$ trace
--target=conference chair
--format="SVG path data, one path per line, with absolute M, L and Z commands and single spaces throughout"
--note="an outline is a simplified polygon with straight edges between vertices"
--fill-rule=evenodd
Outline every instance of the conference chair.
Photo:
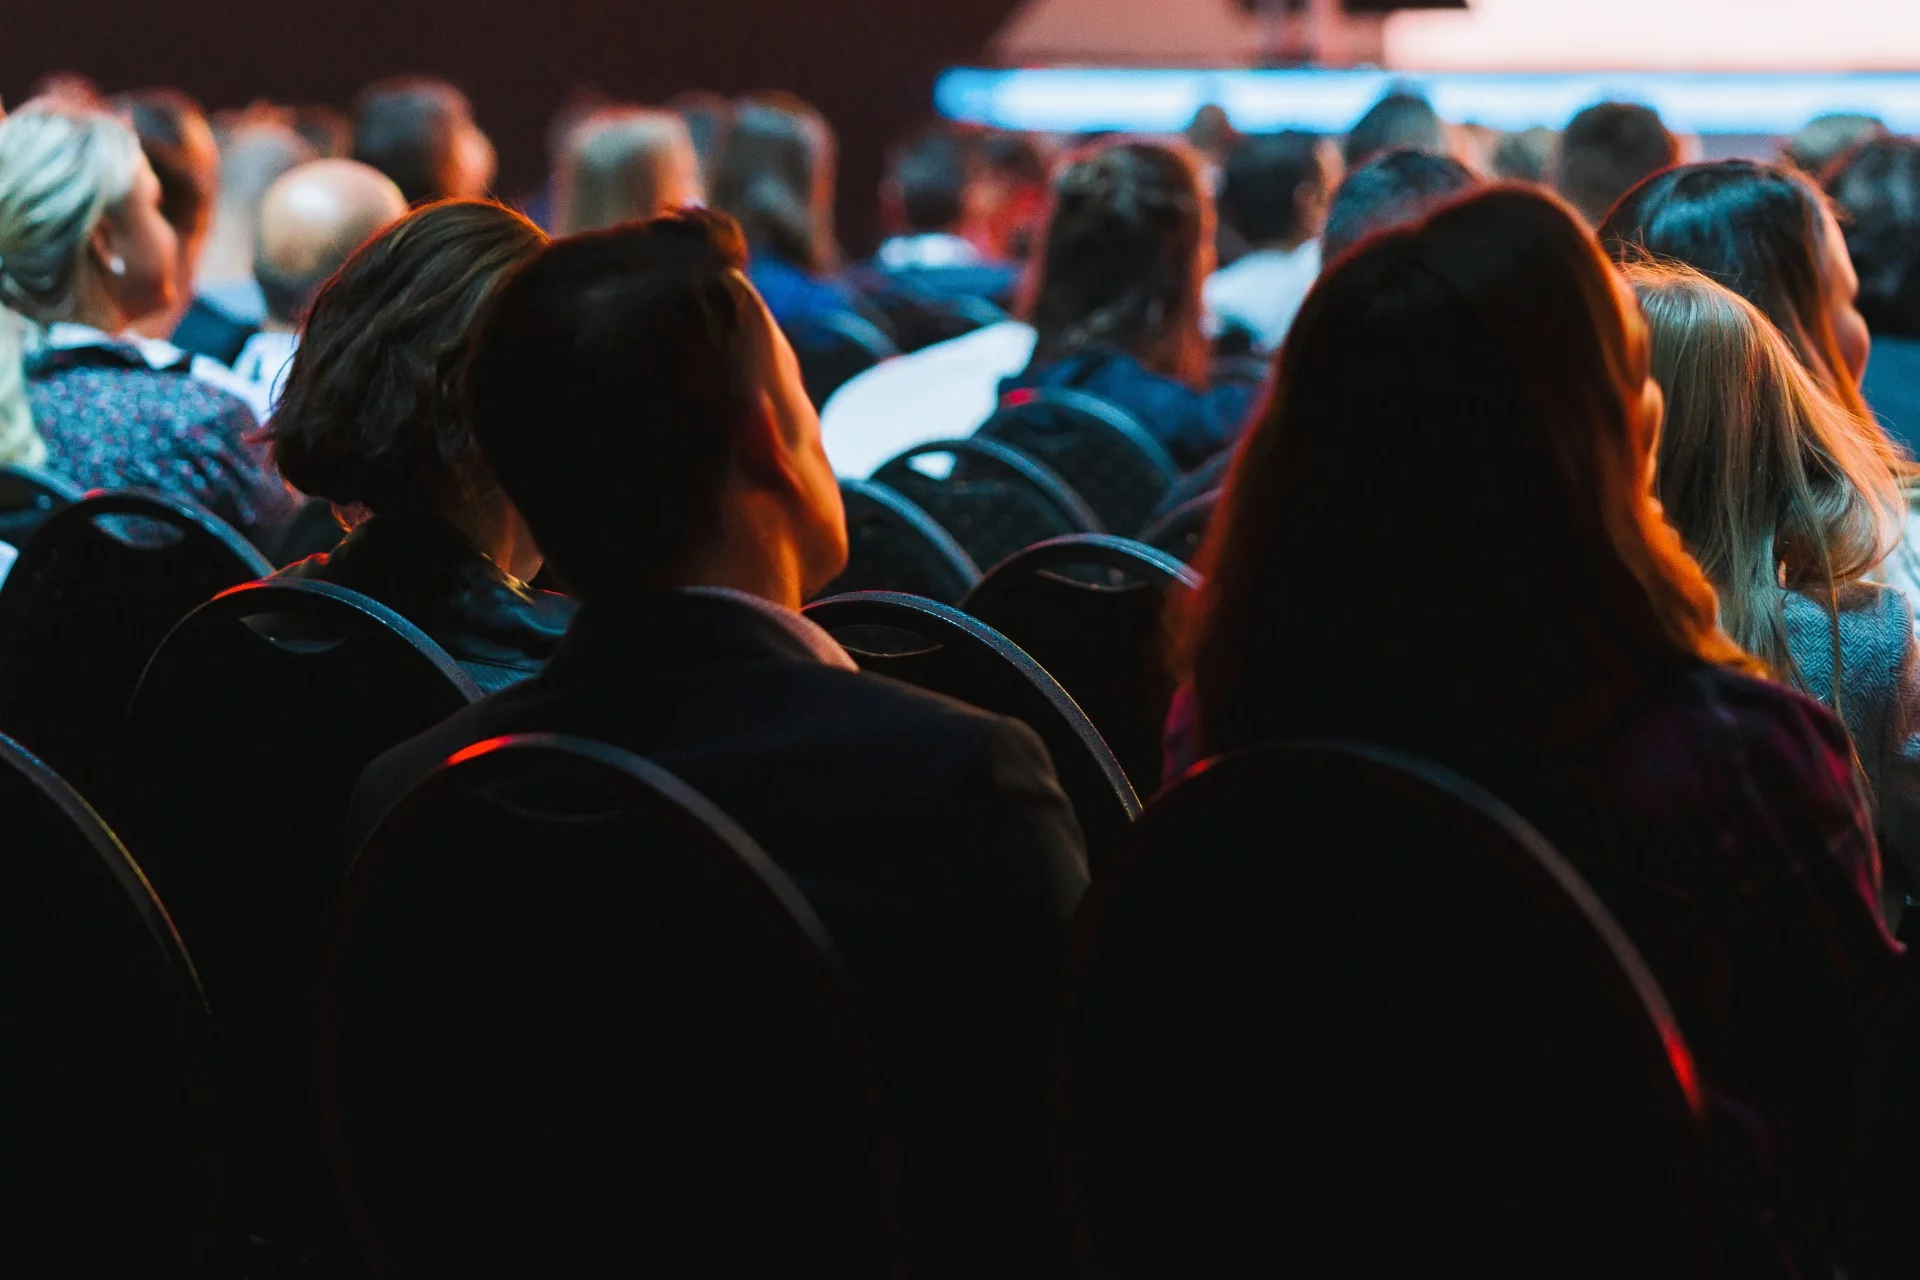
M 807 901 L 748 835 L 683 782 L 634 754 L 583 739 L 532 734 L 489 741 L 456 755 L 404 796 L 355 859 L 321 973 L 315 1018 L 321 1111 L 331 1170 L 374 1276 L 887 1277 L 904 1276 L 903 1183 L 890 1114 L 839 953 Z
M 851 311 L 820 314 L 783 326 L 800 365 L 803 383 L 815 407 L 820 407 L 845 382 L 900 352 L 892 338 L 875 324 Z
M 951 604 L 959 601 L 980 580 L 979 568 L 953 536 L 928 513 L 889 486 L 877 482 L 842 479 L 840 485 L 849 538 L 849 560 L 843 572 L 819 594 L 824 595 L 871 590 L 906 592 Z
M 1215 490 L 1197 496 L 1157 517 L 1140 535 L 1140 541 L 1184 563 L 1191 564 L 1202 547 L 1221 493 Z
M 1128 536 L 1141 530 L 1166 492 L 1181 479 L 1181 471 L 1160 443 L 1132 414 L 1084 392 L 1060 389 L 1040 390 L 1023 389 L 1004 397 L 998 410 L 977 430 L 979 436 L 1018 448 L 1057 472 L 1098 515 L 1105 529 Z
M 78 485 L 52 473 L 18 464 L 0 464 L 0 540 L 18 549 L 24 547 L 41 524 L 55 511 L 81 499 L 82 491 Z
M 931 442 L 908 450 L 878 468 L 871 477 L 914 502 L 952 535 L 976 565 L 990 567 L 1030 545 L 1064 534 L 1101 532 L 1098 516 L 1055 472 L 1012 447 L 979 438 Z

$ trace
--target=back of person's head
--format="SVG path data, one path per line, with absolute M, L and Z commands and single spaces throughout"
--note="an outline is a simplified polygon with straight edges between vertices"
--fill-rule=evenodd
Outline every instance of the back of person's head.
M 144 163 L 138 140 L 128 125 L 102 110 L 73 99 L 32 100 L 0 121 L 0 305 L 15 314 L 0 322 L 0 461 L 40 462 L 45 458 L 44 444 L 34 430 L 21 371 L 26 320 L 41 325 L 75 319 L 82 275 L 94 232 L 103 217 L 129 197 Z
M 700 562 L 741 523 L 762 555 L 791 549 L 802 593 L 818 589 L 844 566 L 847 539 L 837 491 L 791 352 L 744 274 L 747 246 L 737 225 L 717 212 L 687 210 L 556 242 L 504 286 L 476 341 L 466 388 L 472 422 L 495 474 L 563 583 L 589 600 L 698 580 Z
M 1842 112 L 1825 114 L 1814 118 L 1790 137 L 1783 148 L 1782 159 L 1818 181 L 1833 163 L 1862 142 L 1888 135 L 1887 125 L 1878 118 L 1867 114 Z
M 483 194 L 492 180 L 492 149 L 474 123 L 469 102 L 463 93 L 447 82 L 426 77 L 406 76 L 378 82 L 364 89 L 355 104 L 353 158 L 381 170 L 397 184 L 410 203 L 452 198 L 476 198 Z
M 320 286 L 368 239 L 406 214 L 407 204 L 398 187 L 376 169 L 351 160 L 318 160 L 291 170 L 269 188 L 260 206 L 253 259 L 254 273 L 271 319 L 288 326 L 298 324 Z
M 1298 243 L 1319 233 L 1329 179 L 1319 136 L 1298 131 L 1243 136 L 1227 155 L 1220 187 L 1220 217 L 1252 246 Z
M 1920 338 L 1920 139 L 1888 137 L 1865 142 L 1848 153 L 1829 173 L 1827 187 L 1833 199 L 1845 213 L 1844 232 L 1848 250 L 1860 280 L 1858 307 L 1873 334 Z
M 557 235 L 569 235 L 653 217 L 669 209 L 703 202 L 704 190 L 698 159 L 682 117 L 671 112 L 634 107 L 605 107 L 589 115 L 570 130 L 563 145 L 558 172 L 554 229 Z
M 1347 174 L 1331 198 L 1322 237 L 1322 260 L 1329 263 L 1372 234 L 1414 222 L 1480 183 L 1472 172 L 1451 157 L 1403 147 L 1382 154 Z
M 1652 334 L 1654 375 L 1667 401 L 1656 466 L 1656 490 L 1669 520 L 1718 590 L 1722 627 L 1740 646 L 1764 660 L 1780 678 L 1799 684 L 1799 671 L 1788 649 L 1780 585 L 1825 599 L 1834 588 L 1860 579 L 1886 557 L 1900 538 L 1904 501 L 1885 463 L 1853 428 L 1844 409 L 1818 387 L 1776 328 L 1751 303 L 1687 267 L 1637 263 L 1626 270 Z
M 1559 136 L 1557 132 L 1544 126 L 1537 126 L 1526 130 L 1502 135 L 1494 148 L 1491 161 L 1494 176 L 1503 180 L 1538 183 L 1548 181 L 1550 167 Z
M 1343 158 L 1348 169 L 1356 168 L 1382 152 L 1407 147 L 1444 155 L 1449 149 L 1445 126 L 1429 101 L 1420 94 L 1403 90 L 1389 93 L 1373 105 L 1352 128 L 1344 141 Z
M 832 270 L 837 258 L 832 223 L 835 159 L 834 135 L 822 115 L 801 100 L 785 94 L 750 98 L 737 105 L 713 185 L 712 204 L 735 219 L 757 252 L 767 252 L 805 270 L 819 274 Z
M 723 95 L 708 90 L 686 90 L 668 100 L 667 107 L 680 116 L 686 127 L 700 163 L 703 185 L 712 188 L 719 157 L 723 151 L 730 130 L 734 105 Z
M 1553 168 L 1554 187 L 1593 225 L 1598 226 L 1616 201 L 1644 179 L 1680 161 L 1680 146 L 1654 110 L 1640 104 L 1605 102 L 1585 108 L 1575 115 L 1561 134 Z
M 132 126 L 161 186 L 161 213 L 178 234 L 187 266 L 191 267 L 210 224 L 220 185 L 221 161 L 214 134 L 200 105 L 177 89 L 158 88 L 117 95 L 112 104 Z
M 1821 192 L 1802 173 L 1747 159 L 1680 165 L 1652 176 L 1622 197 L 1599 229 L 1602 242 L 1620 262 L 1646 257 L 1676 261 L 1695 268 L 1755 304 L 1787 337 L 1800 359 L 1824 388 L 1862 421 L 1872 422 L 1858 385 L 1870 349 L 1867 331 L 1854 304 L 1857 282 L 1842 236 Z
M 1200 289 L 1213 258 L 1213 210 L 1192 155 L 1184 150 L 1143 141 L 1099 145 L 1070 162 L 1057 177 L 1040 259 L 1030 283 L 1029 320 L 1038 333 L 1035 363 L 1058 359 L 1095 346 L 1116 347 L 1163 373 L 1184 377 L 1197 376 L 1191 367 L 1200 321 Z
M 516 213 L 492 203 L 459 200 L 420 207 L 357 250 L 316 295 L 268 431 L 275 463 L 290 484 L 310 495 L 375 513 L 433 513 L 468 507 L 487 498 L 492 485 L 461 400 L 461 376 L 479 315 L 509 272 L 530 260 L 547 241 L 542 231 Z
M 1184 647 L 1197 700 L 1202 751 L 1212 754 L 1283 736 L 1373 739 L 1414 748 L 1476 730 L 1541 742 L 1591 724 L 1640 681 L 1699 657 L 1751 664 L 1716 628 L 1713 591 L 1652 502 L 1648 475 L 1659 413 L 1644 328 L 1598 245 L 1573 212 L 1538 189 L 1505 186 L 1459 200 L 1417 226 L 1386 232 L 1332 265 L 1307 300 L 1279 356 L 1271 399 L 1240 447 L 1200 561 L 1207 572 Z
M 242 218 L 248 227 L 267 189 L 285 172 L 319 157 L 310 143 L 277 113 L 260 113 L 240 118 L 225 137 L 221 156 L 219 204 L 221 214 Z
M 887 184 L 891 204 L 896 202 L 902 227 L 909 233 L 947 232 L 962 224 L 968 214 L 969 192 L 975 176 L 976 160 L 973 146 L 950 129 L 937 127 L 920 130 L 890 156 Z

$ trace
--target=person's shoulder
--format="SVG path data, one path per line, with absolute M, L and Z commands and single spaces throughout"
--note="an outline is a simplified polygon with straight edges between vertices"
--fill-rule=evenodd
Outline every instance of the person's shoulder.
M 1803 758 L 1833 758 L 1845 762 L 1851 754 L 1846 731 L 1838 719 L 1815 699 L 1782 684 L 1708 663 L 1696 664 L 1657 686 L 1653 695 L 1644 701 L 1634 721 L 1640 732 L 1673 736 L 1685 732 L 1729 744 L 1737 742 L 1750 760 L 1758 753 Z

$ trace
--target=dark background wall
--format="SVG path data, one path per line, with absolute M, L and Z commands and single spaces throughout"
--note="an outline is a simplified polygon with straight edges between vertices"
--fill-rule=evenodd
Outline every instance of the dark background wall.
M 810 99 L 826 113 L 842 135 L 841 229 L 850 250 L 869 247 L 883 150 L 898 132 L 930 113 L 932 78 L 943 66 L 973 61 L 1019 0 L 0 0 L 0 94 L 12 103 L 49 70 L 72 70 L 91 76 L 108 92 L 156 84 L 178 84 L 212 108 L 239 106 L 255 98 L 346 105 L 358 85 L 378 76 L 414 71 L 445 75 L 471 93 L 480 122 L 500 148 L 502 193 L 531 190 L 544 173 L 543 134 L 549 114 L 572 87 L 589 84 L 612 96 L 656 101 L 688 87 L 735 93 L 783 87 Z

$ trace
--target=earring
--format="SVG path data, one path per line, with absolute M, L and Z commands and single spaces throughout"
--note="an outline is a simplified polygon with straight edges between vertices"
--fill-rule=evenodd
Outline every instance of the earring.
M 124 259 L 118 255 L 111 255 L 106 264 L 110 273 L 117 277 L 123 277 L 126 272 L 126 265 Z

